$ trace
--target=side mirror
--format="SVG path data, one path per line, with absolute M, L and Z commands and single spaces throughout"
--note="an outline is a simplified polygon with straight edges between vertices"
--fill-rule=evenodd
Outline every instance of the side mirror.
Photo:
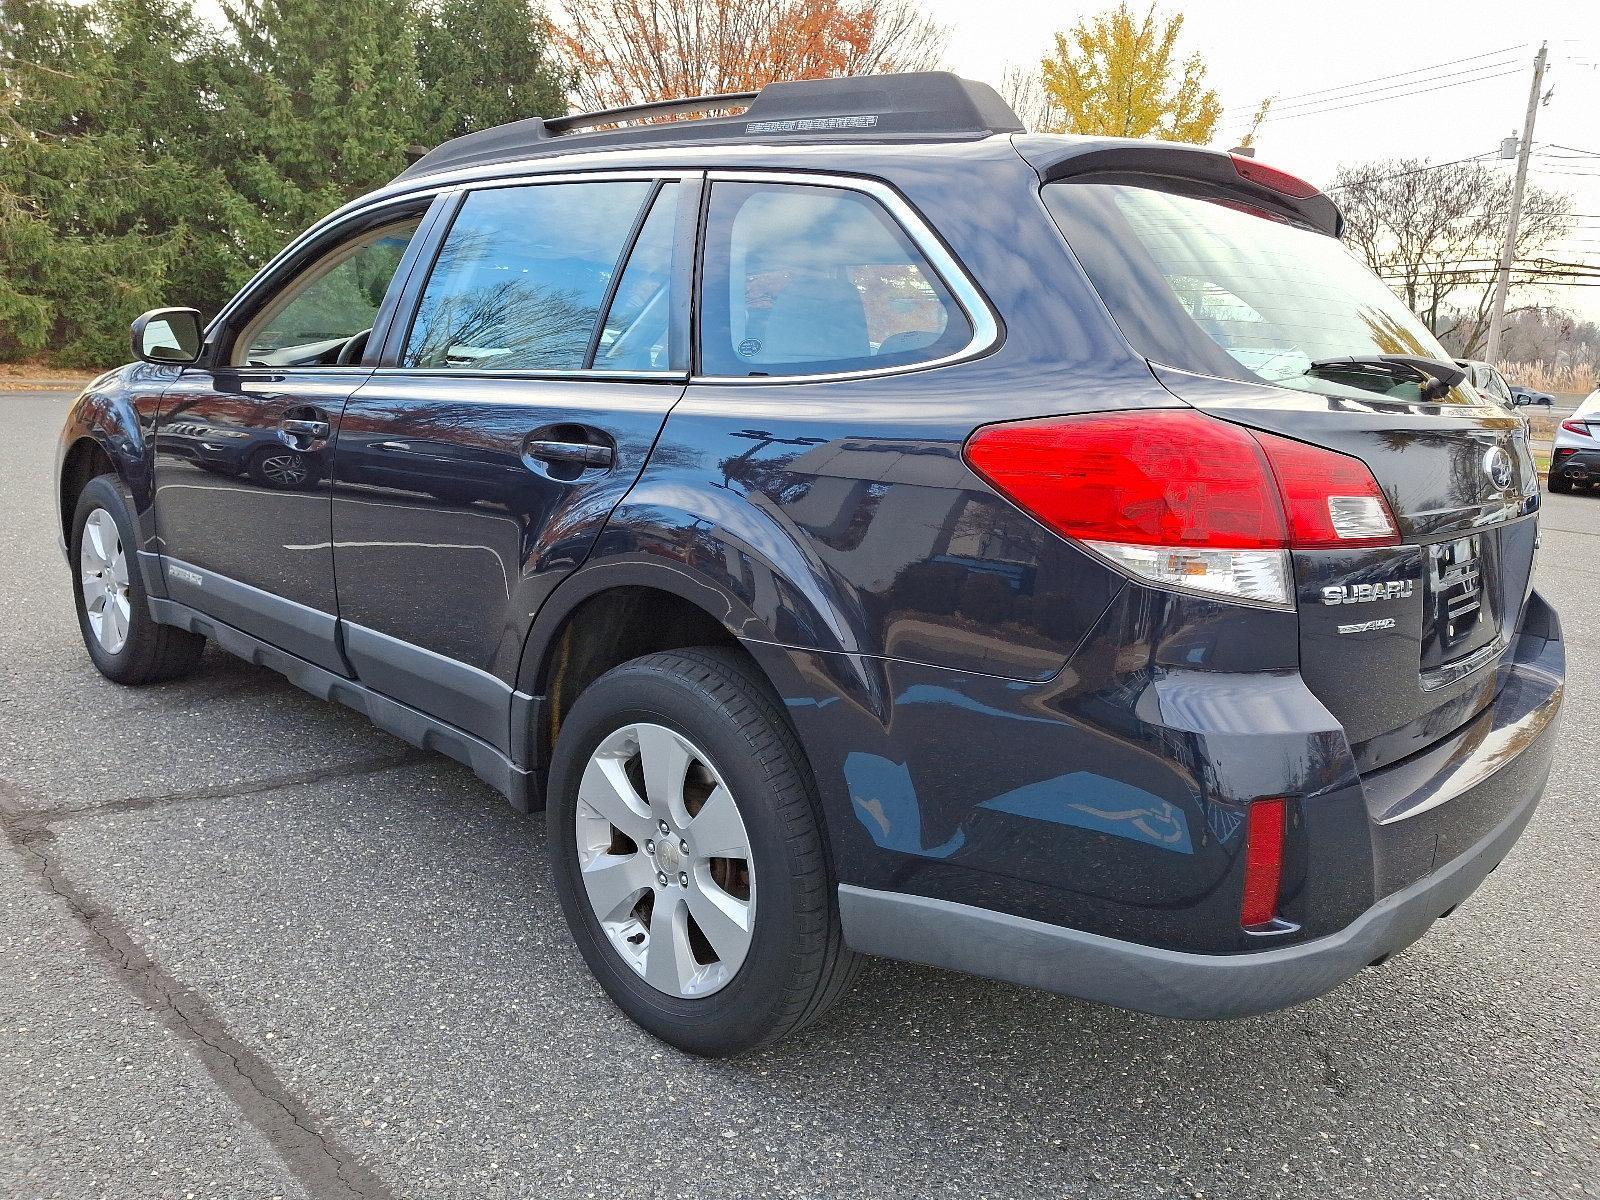
M 142 361 L 160 364 L 187 364 L 196 361 L 202 348 L 203 335 L 199 311 L 189 308 L 166 308 L 148 311 L 136 319 L 131 326 L 131 346 L 134 357 Z

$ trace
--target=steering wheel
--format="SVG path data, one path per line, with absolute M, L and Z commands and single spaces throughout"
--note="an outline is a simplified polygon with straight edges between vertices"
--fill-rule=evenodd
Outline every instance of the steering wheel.
M 368 328 L 349 338 L 339 349 L 334 361 L 334 365 L 346 366 L 353 365 L 359 365 L 367 344 L 372 328 Z

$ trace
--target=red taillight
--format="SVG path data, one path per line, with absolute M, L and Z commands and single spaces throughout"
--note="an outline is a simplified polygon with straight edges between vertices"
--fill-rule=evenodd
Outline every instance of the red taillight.
M 987 426 L 976 431 L 964 451 L 972 469 L 1034 517 L 1063 536 L 1138 545 L 1231 548 L 1281 548 L 1287 543 L 1284 518 L 1262 449 L 1245 429 L 1183 409 L 1074 416 Z
M 1278 549 L 1398 544 L 1398 534 L 1378 486 L 1363 462 L 1335 452 L 1247 429 L 1189 410 L 1166 409 L 1051 418 L 982 427 L 970 438 L 964 454 L 975 471 L 1034 517 L 1062 535 L 1081 540 L 1143 546 Z
M 1306 181 L 1279 169 L 1271 167 L 1240 155 L 1229 154 L 1239 178 L 1292 198 L 1305 199 L 1320 195 L 1319 188 Z
M 1570 419 L 1562 422 L 1561 428 L 1585 436 L 1589 436 L 1589 431 L 1585 422 L 1575 419 Z
M 1245 848 L 1245 874 L 1240 924 L 1247 927 L 1266 925 L 1277 915 L 1281 877 L 1285 819 L 1285 807 L 1283 799 L 1257 800 L 1249 806 L 1247 818 Z

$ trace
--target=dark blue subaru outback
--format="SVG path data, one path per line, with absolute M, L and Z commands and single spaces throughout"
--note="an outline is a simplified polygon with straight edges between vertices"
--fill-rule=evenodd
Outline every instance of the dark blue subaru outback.
M 512 124 L 446 143 L 295 241 L 202 330 L 193 309 L 156 310 L 134 324 L 135 363 L 101 376 L 73 405 L 60 445 L 58 499 L 85 642 L 100 672 L 131 685 L 188 672 L 208 640 L 467 764 L 524 810 L 545 807 L 553 876 L 579 950 L 616 1004 L 658 1037 L 701 1054 L 735 1053 L 798 1028 L 828 1009 L 868 953 L 934 964 L 1157 1014 L 1205 1019 L 1263 1012 L 1316 996 L 1413 941 L 1497 867 L 1528 821 L 1548 773 L 1565 669 L 1558 620 L 1530 584 L 1541 492 L 1519 420 L 1473 390 L 1427 329 L 1341 246 L 1338 208 L 1306 182 L 1252 160 L 1183 145 L 1029 135 L 993 90 L 943 73 L 771 85 L 759 93 Z

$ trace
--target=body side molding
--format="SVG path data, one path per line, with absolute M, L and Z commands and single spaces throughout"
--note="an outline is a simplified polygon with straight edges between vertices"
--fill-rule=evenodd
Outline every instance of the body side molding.
M 445 722 L 381 694 L 356 681 L 331 672 L 176 601 L 154 598 L 148 602 L 153 619 L 195 632 L 242 659 L 277 671 L 298 687 L 321 699 L 335 701 L 362 713 L 378 727 L 415 746 L 440 752 L 469 766 L 480 779 L 506 796 L 515 809 L 525 812 L 540 806 L 534 777 L 491 744 Z M 537 705 L 531 697 L 524 702 Z

